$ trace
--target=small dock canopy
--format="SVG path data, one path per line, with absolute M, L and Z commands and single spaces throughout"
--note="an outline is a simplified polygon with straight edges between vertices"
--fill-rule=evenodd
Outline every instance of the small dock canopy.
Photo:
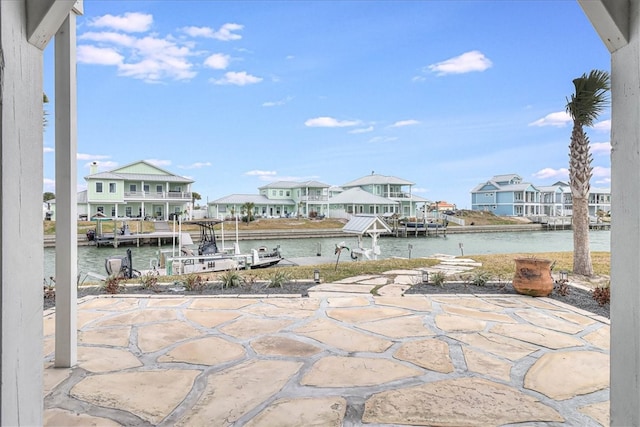
M 342 231 L 347 233 L 360 235 L 371 234 L 391 233 L 391 230 L 387 224 L 379 217 L 375 215 L 356 215 L 351 218 L 347 224 L 343 227 Z
M 383 233 L 391 233 L 391 230 L 385 222 L 379 217 L 375 215 L 358 215 L 352 217 L 342 230 L 343 232 L 358 235 L 358 247 L 351 250 L 352 258 L 357 259 L 377 259 L 377 256 L 381 254 L 380 248 L 377 243 L 378 237 Z M 363 235 L 368 234 L 371 238 L 372 246 L 370 250 L 363 247 Z

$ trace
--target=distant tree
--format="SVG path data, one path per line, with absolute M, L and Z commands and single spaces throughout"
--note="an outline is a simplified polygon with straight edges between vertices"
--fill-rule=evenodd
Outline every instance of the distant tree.
M 46 202 L 51 201 L 49 200 L 55 199 L 55 194 L 51 192 L 45 192 L 43 195 L 43 201 Z
M 242 205 L 242 209 L 243 213 L 246 212 L 246 220 L 247 224 L 251 221 L 253 220 L 253 211 L 256 205 L 252 202 L 247 202 Z
M 566 110 L 573 120 L 573 126 L 569 151 L 570 160 L 569 165 L 570 186 L 572 194 L 573 224 L 572 223 L 574 248 L 573 257 L 573 273 L 586 276 L 593 276 L 593 269 L 589 246 L 589 222 L 588 199 L 593 168 L 591 164 L 592 157 L 589 151 L 589 140 L 584 130 L 584 126 L 591 126 L 601 112 L 609 103 L 610 77 L 607 72 L 599 70 L 592 70 L 588 75 L 584 74 L 580 77 L 573 80 L 575 91 L 567 101 Z
M 48 113 L 44 107 L 44 103 L 45 104 L 49 103 L 49 100 L 46 94 L 44 92 L 43 95 L 43 129 L 46 128 L 47 123 L 48 125 L 48 121 L 47 119 Z
M 202 198 L 200 194 L 196 192 L 192 192 L 192 204 L 195 210 L 196 206 L 196 201 L 198 201 Z

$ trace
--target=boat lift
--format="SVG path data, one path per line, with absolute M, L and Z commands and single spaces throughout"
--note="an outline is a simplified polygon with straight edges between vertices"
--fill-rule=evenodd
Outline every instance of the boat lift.
M 351 218 L 347 224 L 343 227 L 342 231 L 351 234 L 356 234 L 358 237 L 358 247 L 351 250 L 352 259 L 359 260 L 365 259 L 370 260 L 377 260 L 377 256 L 381 254 L 380 248 L 378 244 L 378 239 L 382 233 L 391 233 L 391 230 L 384 220 L 376 215 L 356 215 Z M 372 240 L 372 247 L 368 249 L 363 247 L 363 236 L 368 235 Z

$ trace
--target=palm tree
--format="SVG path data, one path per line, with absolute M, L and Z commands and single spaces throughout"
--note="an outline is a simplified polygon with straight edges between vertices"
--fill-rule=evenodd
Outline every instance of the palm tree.
M 248 225 L 250 223 L 249 222 L 253 220 L 253 211 L 256 205 L 252 202 L 247 202 L 242 205 L 242 211 L 247 213 L 246 214 L 246 219 Z
M 589 151 L 589 140 L 584 130 L 584 126 L 592 126 L 594 121 L 609 103 L 610 77 L 607 72 L 599 70 L 592 70 L 588 75 L 584 74 L 580 77 L 573 80 L 575 91 L 567 101 L 566 110 L 573 120 L 569 157 L 570 161 L 569 168 L 570 186 L 572 194 L 574 255 L 573 260 L 573 273 L 592 277 L 593 270 L 589 247 L 589 221 L 588 200 L 590 189 L 590 181 L 593 169 L 591 165 L 592 157 Z

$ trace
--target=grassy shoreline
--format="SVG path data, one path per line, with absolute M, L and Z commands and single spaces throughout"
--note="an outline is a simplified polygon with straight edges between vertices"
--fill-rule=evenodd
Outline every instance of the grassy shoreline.
M 532 254 L 520 253 L 481 255 L 475 255 L 458 258 L 469 258 L 481 263 L 482 266 L 468 272 L 448 277 L 446 281 L 469 281 L 479 272 L 486 273 L 491 281 L 507 282 L 513 278 L 515 271 L 515 258 L 527 257 L 551 260 L 555 262 L 553 269 L 554 275 L 565 269 L 569 274 L 569 280 L 591 288 L 608 283 L 610 268 L 610 252 L 592 252 L 592 259 L 594 270 L 594 276 L 590 278 L 571 274 L 573 258 L 573 252 L 550 252 Z M 319 270 L 322 282 L 332 282 L 355 276 L 380 273 L 391 270 L 414 269 L 431 267 L 441 262 L 433 258 L 423 258 L 405 259 L 391 258 L 374 261 L 366 261 L 343 263 L 320 264 L 307 266 L 285 267 L 272 267 L 267 269 L 249 270 L 243 270 L 238 272 L 246 282 L 265 281 L 270 281 L 279 274 L 285 274 L 290 281 L 303 280 L 313 280 L 314 270 Z M 223 273 L 210 273 L 200 275 L 203 280 L 210 281 L 220 281 Z M 172 276 L 158 277 L 162 283 L 184 280 L 184 277 Z M 141 279 L 132 279 L 127 282 L 133 284 L 139 283 Z

